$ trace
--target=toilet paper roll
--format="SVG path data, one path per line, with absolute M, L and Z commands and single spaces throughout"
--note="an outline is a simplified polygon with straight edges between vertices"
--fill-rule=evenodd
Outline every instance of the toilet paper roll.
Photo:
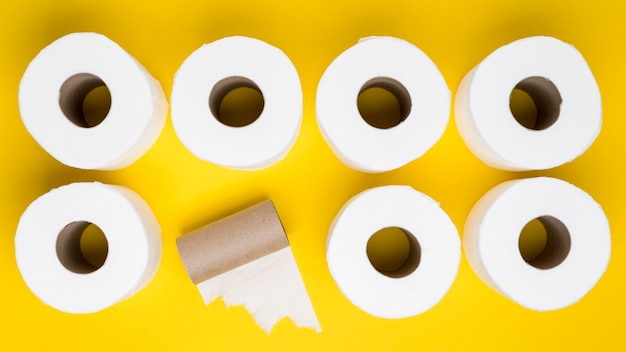
M 373 316 L 384 318 L 402 318 L 416 315 L 426 311 L 439 302 L 450 288 L 456 276 L 460 261 L 460 242 L 457 230 L 450 219 L 437 203 L 427 196 L 407 186 L 385 186 L 367 190 L 357 195 L 348 201 L 336 216 L 330 229 L 327 241 L 326 258 L 332 276 L 342 292 L 352 303 Z M 371 263 L 366 250 L 369 240 L 375 232 L 390 227 L 396 227 L 403 230 L 410 244 L 409 254 L 405 263 L 396 270 L 388 272 L 379 271 Z
M 257 205 L 246 209 L 180 237 L 176 241 L 177 246 L 186 270 L 194 285 L 281 249 L 290 245 L 272 202 L 268 200 Z
M 281 160 L 285 157 L 298 136 L 302 117 L 302 91 L 297 71 L 287 56 L 279 49 L 259 40 L 245 37 L 227 37 L 203 46 L 191 54 L 183 63 L 176 74 L 171 94 L 172 120 L 176 133 L 183 144 L 198 158 L 226 167 L 237 169 L 252 170 L 264 168 Z M 222 120 L 220 114 L 220 105 L 226 94 L 238 88 L 251 88 L 262 94 L 263 104 L 262 111 L 256 120 L 250 118 L 239 125 L 232 126 Z
M 160 227 L 150 208 L 140 196 L 127 188 L 97 183 L 75 183 L 51 190 L 30 204 L 20 219 L 15 238 L 15 249 L 18 268 L 25 282 L 32 292 L 45 303 L 61 311 L 72 313 L 92 313 L 106 308 L 132 295 L 146 285 L 156 272 L 161 256 Z M 83 231 L 90 224 L 94 224 L 102 230 L 108 246 L 105 262 L 99 268 L 90 263 L 81 251 L 81 239 Z
M 346 165 L 356 170 L 373 173 L 389 171 L 400 167 L 418 158 L 437 142 L 445 130 L 449 118 L 450 108 L 450 94 L 445 81 L 438 69 L 428 56 L 415 46 L 403 40 L 391 37 L 373 37 L 363 39 L 337 57 L 326 70 L 317 86 L 316 111 L 318 124 L 323 136 L 337 157 Z M 358 95 L 371 88 L 381 88 L 393 94 L 398 102 L 400 114 L 392 127 L 387 123 L 368 121 L 362 116 L 357 104 Z
M 115 43 L 102 35 L 94 33 L 73 33 L 60 38 L 42 50 L 27 67 L 19 86 L 19 108 L 24 125 L 36 141 L 53 157 L 66 165 L 84 169 L 115 170 L 130 165 L 145 153 L 156 140 L 164 124 L 167 113 L 167 101 L 160 84 L 131 56 Z M 83 106 L 86 97 L 94 89 L 105 85 L 110 95 L 110 107 L 103 121 L 91 121 L 84 115 Z
M 554 178 L 540 177 L 505 182 L 495 187 L 483 196 L 471 210 L 466 221 L 463 239 L 464 250 L 472 268 L 483 281 L 493 289 L 524 307 L 539 311 L 555 310 L 574 304 L 590 291 L 606 270 L 610 258 L 611 242 L 609 225 L 606 217 L 600 206 L 587 193 L 568 183 Z M 545 247 L 533 258 L 524 258 L 521 252 L 520 234 L 525 225 L 537 218 L 545 229 Z
M 598 86 L 588 65 L 581 54 L 572 46 L 552 37 L 530 37 L 513 42 L 498 49 L 492 53 L 466 75 L 458 89 L 455 102 L 455 120 L 460 134 L 471 151 L 490 167 L 515 171 L 549 169 L 571 161 L 587 150 L 600 132 L 602 120 L 601 98 Z M 536 112 L 524 118 L 523 114 L 513 115 L 510 102 L 514 89 L 523 91 L 533 100 Z
M 198 229 L 177 239 L 176 242 L 181 259 L 190 278 L 197 286 L 204 300 L 207 305 L 219 297 L 228 305 L 243 305 L 253 315 L 256 322 L 269 334 L 275 324 L 284 317 L 289 316 L 296 325 L 321 331 L 321 329 L 299 271 L 286 235 L 272 201 L 268 200 Z

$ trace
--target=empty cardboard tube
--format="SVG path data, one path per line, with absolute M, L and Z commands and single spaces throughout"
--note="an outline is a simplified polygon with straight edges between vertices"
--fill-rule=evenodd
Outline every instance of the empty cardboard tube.
M 189 276 L 195 285 L 199 283 L 289 246 L 288 240 L 279 217 L 271 200 L 268 200 L 207 225 L 180 237 L 176 241 L 180 257 Z

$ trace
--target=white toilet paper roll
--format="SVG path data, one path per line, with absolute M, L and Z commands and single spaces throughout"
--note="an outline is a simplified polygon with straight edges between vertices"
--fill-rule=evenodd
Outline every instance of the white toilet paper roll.
M 90 313 L 104 309 L 132 295 L 146 285 L 156 272 L 161 256 L 160 227 L 150 208 L 140 196 L 127 188 L 97 183 L 75 183 L 52 190 L 31 203 L 20 219 L 15 238 L 15 245 L 17 264 L 24 280 L 31 291 L 45 303 L 61 311 L 72 313 Z M 88 262 L 81 250 L 81 234 L 89 224 L 94 224 L 102 230 L 109 248 L 104 263 L 98 268 Z
M 259 40 L 245 37 L 227 37 L 203 46 L 191 54 L 183 63 L 176 74 L 171 94 L 172 120 L 176 133 L 183 144 L 198 158 L 229 168 L 251 170 L 264 168 L 281 160 L 285 157 L 298 136 L 302 117 L 302 91 L 297 71 L 287 56 L 279 49 Z M 220 106 L 226 94 L 238 88 L 251 88 L 262 94 L 263 106 L 260 115 L 239 125 L 231 125 L 221 120 Z
M 561 309 L 578 301 L 593 288 L 606 269 L 610 258 L 611 242 L 609 225 L 606 217 L 599 204 L 583 191 L 569 183 L 553 178 L 539 177 L 505 182 L 495 187 L 483 196 L 471 210 L 466 222 L 463 239 L 464 250 L 472 268 L 482 280 L 496 291 L 527 308 L 540 311 Z M 537 218 L 545 229 L 545 247 L 533 258 L 523 258 L 520 235 L 525 225 Z
M 26 128 L 37 142 L 52 156 L 66 165 L 84 169 L 115 170 L 130 165 L 145 153 L 157 139 L 164 124 L 167 113 L 167 100 L 159 83 L 131 56 L 115 43 L 102 35 L 94 33 L 73 33 L 60 38 L 42 50 L 28 66 L 21 80 L 19 90 L 19 104 L 21 116 Z M 90 91 L 105 85 L 110 95 L 110 108 L 103 121 L 88 121 L 82 108 L 85 100 Z
M 323 136 L 338 158 L 345 164 L 353 169 L 372 173 L 389 171 L 400 167 L 420 157 L 442 136 L 448 122 L 450 110 L 450 94 L 445 81 L 438 69 L 428 56 L 415 46 L 403 40 L 391 37 L 373 37 L 363 39 L 337 57 L 326 70 L 317 86 L 316 111 L 318 124 Z M 366 121 L 358 107 L 357 100 L 360 94 L 371 88 L 381 88 L 392 94 L 398 102 L 400 115 L 392 124 L 380 124 Z
M 383 318 L 401 318 L 417 315 L 429 309 L 441 300 L 451 286 L 456 276 L 460 261 L 460 242 L 457 230 L 445 212 L 431 198 L 407 186 L 385 186 L 367 190 L 350 199 L 339 212 L 331 226 L 327 243 L 326 259 L 332 276 L 342 292 L 351 302 L 369 314 Z M 374 267 L 369 258 L 366 249 L 369 240 L 378 230 L 394 227 L 402 229 L 408 240 L 410 248 L 407 260 L 394 271 L 382 271 Z
M 455 118 L 459 132 L 469 148 L 477 157 L 491 167 L 515 171 L 549 169 L 571 161 L 587 150 L 600 132 L 602 119 L 601 97 L 598 86 L 589 67 L 581 54 L 572 46 L 550 37 L 530 37 L 513 42 L 496 50 L 465 76 L 458 89 L 455 101 Z M 521 114 L 513 115 L 510 104 L 514 89 L 524 91 L 535 105 L 536 115 L 532 112 L 525 118 Z

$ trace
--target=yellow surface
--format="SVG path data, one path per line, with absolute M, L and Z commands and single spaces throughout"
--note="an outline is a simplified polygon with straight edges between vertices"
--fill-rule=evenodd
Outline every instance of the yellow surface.
M 0 175 L 0 350 L 135 350 L 278 351 L 523 350 L 626 350 L 626 221 L 625 212 L 626 88 L 626 3 L 615 1 L 343 1 L 292 2 L 284 1 L 134 1 L 4 1 L 0 11 L 0 104 L 3 108 L 0 147 L 3 170 Z M 374 175 L 352 171 L 340 163 L 322 138 L 315 121 L 315 93 L 318 80 L 333 59 L 363 36 L 390 35 L 409 40 L 428 54 L 441 70 L 453 95 L 463 75 L 493 50 L 513 40 L 532 35 L 552 35 L 575 45 L 585 56 L 599 84 L 603 96 L 604 120 L 601 135 L 585 154 L 568 165 L 544 172 L 513 173 L 490 169 L 473 156 L 461 140 L 452 117 L 444 136 L 425 156 L 396 171 Z M 80 171 L 60 164 L 35 143 L 21 123 L 17 102 L 18 83 L 28 63 L 42 48 L 61 36 L 76 31 L 95 31 L 106 35 L 135 57 L 160 81 L 169 97 L 175 72 L 185 58 L 203 44 L 230 35 L 254 36 L 282 49 L 291 58 L 299 72 L 304 92 L 304 116 L 300 137 L 285 160 L 265 170 L 253 172 L 229 170 L 197 159 L 178 141 L 169 118 L 160 137 L 147 154 L 129 168 L 112 172 Z M 337 290 L 325 263 L 325 240 L 333 216 L 350 197 L 372 186 L 406 183 L 438 200 L 462 233 L 465 217 L 476 200 L 500 181 L 537 175 L 560 177 L 589 192 L 603 207 L 611 223 L 613 244 L 609 268 L 594 289 L 576 305 L 558 311 L 542 313 L 527 310 L 506 299 L 480 281 L 463 256 L 456 281 L 442 301 L 423 315 L 399 320 L 377 319 L 355 307 Z M 20 215 L 29 203 L 52 188 L 73 182 L 94 180 L 128 186 L 143 196 L 151 206 L 163 229 L 163 257 L 154 281 L 132 297 L 96 314 L 68 315 L 43 304 L 26 287 L 16 267 L 13 239 Z M 268 197 L 273 199 L 282 218 L 305 283 L 324 332 L 296 328 L 289 320 L 282 320 L 268 337 L 242 307 L 226 308 L 220 299 L 207 307 L 185 273 L 175 247 L 175 239 L 188 231 Z

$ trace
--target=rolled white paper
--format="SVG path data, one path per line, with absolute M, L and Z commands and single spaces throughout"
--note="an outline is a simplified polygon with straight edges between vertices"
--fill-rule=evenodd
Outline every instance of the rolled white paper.
M 427 196 L 407 186 L 385 186 L 367 190 L 357 195 L 348 201 L 336 216 L 329 232 L 326 249 L 326 259 L 332 276 L 342 292 L 352 303 L 373 316 L 384 318 L 401 318 L 413 316 L 426 311 L 439 302 L 450 288 L 456 276 L 460 261 L 460 241 L 456 227 L 437 203 Z M 410 242 L 414 242 L 417 251 L 411 248 L 407 262 L 394 273 L 385 274 L 379 271 L 371 264 L 366 251 L 368 241 L 373 234 L 380 230 L 389 227 L 397 227 L 403 229 Z M 417 257 L 417 268 L 409 263 L 411 257 Z
M 302 91 L 298 74 L 294 66 L 287 56 L 279 49 L 259 40 L 245 37 L 227 37 L 205 45 L 196 50 L 185 60 L 176 73 L 171 96 L 172 120 L 176 133 L 183 144 L 198 158 L 226 167 L 237 169 L 252 170 L 265 168 L 281 160 L 285 157 L 298 136 L 302 117 Z M 260 116 L 251 123 L 240 127 L 233 127 L 221 122 L 209 102 L 213 97 L 224 96 L 231 90 L 240 87 L 248 87 L 259 91 L 263 97 L 264 105 Z
M 161 256 L 161 234 L 160 227 L 147 203 L 138 195 L 125 187 L 91 183 L 74 183 L 50 191 L 30 204 L 20 219 L 15 238 L 15 249 L 18 268 L 26 284 L 35 295 L 45 303 L 61 311 L 72 313 L 90 313 L 102 310 L 132 295 L 147 285 L 157 270 Z M 80 251 L 80 240 L 82 231 L 89 223 L 97 225 L 103 232 L 108 245 L 108 252 L 103 265 L 98 268 L 92 267 Z
M 464 251 L 472 268 L 485 283 L 498 292 L 524 307 L 539 311 L 555 310 L 566 307 L 577 302 L 591 290 L 606 270 L 610 258 L 611 242 L 608 220 L 600 206 L 587 193 L 564 181 L 547 177 L 540 177 L 505 182 L 493 188 L 482 197 L 471 210 L 466 221 L 463 239 Z M 547 233 L 545 249 L 529 263 L 523 258 L 519 246 L 520 234 L 525 225 L 536 218 L 543 223 Z
M 83 169 L 114 170 L 130 165 L 143 155 L 157 139 L 164 125 L 168 107 L 166 98 L 158 81 L 151 76 L 148 71 L 118 45 L 104 36 L 96 33 L 73 33 L 60 38 L 42 50 L 28 66 L 21 80 L 19 90 L 19 108 L 24 125 L 36 141 L 53 157 L 66 165 Z M 90 128 L 81 116 L 83 100 L 92 89 L 105 84 L 110 93 L 111 103 L 108 113 L 102 122 Z
M 420 157 L 439 140 L 445 129 L 449 118 L 450 108 L 450 93 L 444 79 L 435 64 L 417 47 L 406 41 L 391 37 L 372 37 L 363 39 L 337 57 L 328 67 L 322 77 L 317 88 L 316 107 L 317 121 L 323 136 L 335 154 L 344 164 L 356 170 L 373 173 L 389 171 L 400 167 Z M 370 87 L 379 87 L 394 93 L 406 117 L 398 124 L 390 128 L 377 128 L 365 121 L 358 109 L 357 100 L 360 93 Z
M 459 86 L 455 101 L 455 118 L 459 132 L 469 149 L 480 159 L 491 167 L 513 171 L 549 169 L 571 161 L 587 150 L 600 132 L 602 120 L 601 97 L 598 86 L 590 69 L 582 55 L 572 46 L 552 37 L 530 37 L 513 42 L 494 51 L 466 75 Z M 518 122 L 511 111 L 510 98 L 515 87 L 524 91 L 532 98 L 536 106 L 538 119 L 527 127 Z

